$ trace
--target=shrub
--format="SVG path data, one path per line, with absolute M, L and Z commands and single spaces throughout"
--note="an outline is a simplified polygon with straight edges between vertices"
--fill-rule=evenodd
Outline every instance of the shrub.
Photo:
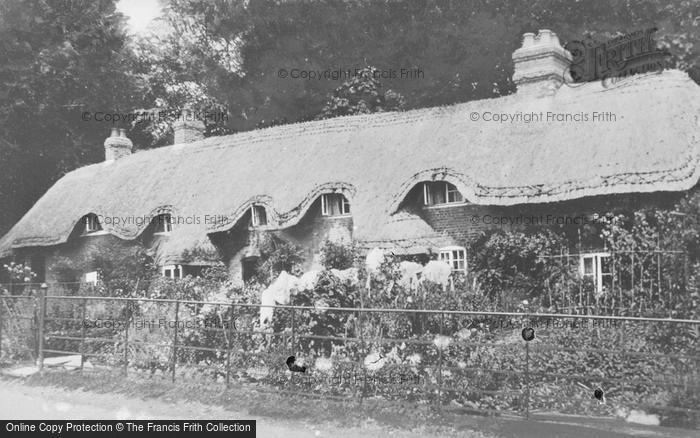
M 255 276 L 258 282 L 265 284 L 269 284 L 275 280 L 281 271 L 285 271 L 293 275 L 299 275 L 302 273 L 301 266 L 304 261 L 305 255 L 304 250 L 298 246 L 269 234 L 265 233 L 259 237 L 259 246 L 260 256 Z
M 337 269 L 342 270 L 350 268 L 354 266 L 356 261 L 359 257 L 357 248 L 352 244 L 335 243 L 327 239 L 321 249 L 321 264 L 327 269 Z
M 527 232 L 515 232 L 498 230 L 483 234 L 475 243 L 471 252 L 470 264 L 477 282 L 485 295 L 500 301 L 505 297 L 513 297 L 516 302 L 526 299 L 543 299 L 543 292 L 553 287 L 566 276 L 573 277 L 566 267 L 562 268 L 560 261 L 551 258 L 541 257 L 541 255 L 556 254 L 567 244 L 564 236 L 548 229 L 540 229 Z M 546 306 L 552 306 L 551 302 Z

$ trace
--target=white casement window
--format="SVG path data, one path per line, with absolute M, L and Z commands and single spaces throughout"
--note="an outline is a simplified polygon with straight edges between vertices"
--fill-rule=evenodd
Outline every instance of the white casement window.
M 267 225 L 267 220 L 266 211 L 263 206 L 251 206 L 251 225 L 254 227 L 263 226 Z
M 163 234 L 167 234 L 171 232 L 173 227 L 172 226 L 172 216 L 169 214 L 160 214 L 155 219 L 156 222 L 155 227 L 155 233 Z
M 84 233 L 86 234 L 95 233 L 102 230 L 102 228 L 96 215 L 89 215 L 84 217 Z
M 182 265 L 167 265 L 162 267 L 162 275 L 167 278 L 175 279 L 179 279 L 183 278 L 182 269 Z
M 435 205 L 464 203 L 464 198 L 462 195 L 454 185 L 448 182 L 442 181 L 435 182 L 423 182 L 423 201 L 425 206 Z
M 454 246 L 444 247 L 439 250 L 439 259 L 447 263 L 451 266 L 453 272 L 466 272 L 466 250 L 464 247 Z
M 99 278 L 98 273 L 97 271 L 93 271 L 85 274 L 85 283 L 95 285 L 97 285 Z
M 582 254 L 580 260 L 580 273 L 584 279 L 589 279 L 594 286 L 596 294 L 600 294 L 611 287 L 612 283 L 611 257 L 609 253 L 605 252 Z
M 323 216 L 341 216 L 350 215 L 350 204 L 346 197 L 341 194 L 336 193 L 332 194 L 323 194 L 321 197 L 321 212 Z

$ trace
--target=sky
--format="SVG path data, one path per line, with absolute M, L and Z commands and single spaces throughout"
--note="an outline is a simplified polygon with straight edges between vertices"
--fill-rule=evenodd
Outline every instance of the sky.
M 129 29 L 131 32 L 136 34 L 145 32 L 150 23 L 161 14 L 160 0 L 119 0 L 117 4 L 117 9 L 127 16 L 129 21 Z

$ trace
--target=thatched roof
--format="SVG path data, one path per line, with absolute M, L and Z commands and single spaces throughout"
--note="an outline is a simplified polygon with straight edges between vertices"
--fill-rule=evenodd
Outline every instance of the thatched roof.
M 254 201 L 267 205 L 271 226 L 283 228 L 296 224 L 319 194 L 334 189 L 344 192 L 352 204 L 355 238 L 361 242 L 419 244 L 442 238 L 416 217 L 394 215 L 411 187 L 422 180 L 448 179 L 471 203 L 501 205 L 563 201 L 587 196 L 620 193 L 689 190 L 700 177 L 700 88 L 684 73 L 672 70 L 657 74 L 632 77 L 606 89 L 599 81 L 574 87 L 563 86 L 552 96 L 538 98 L 521 94 L 442 107 L 339 118 L 280 126 L 139 152 L 110 163 L 99 163 L 78 169 L 61 178 L 0 242 L 0 256 L 17 247 L 54 245 L 65 242 L 81 217 L 88 213 L 124 217 L 143 216 L 166 210 L 179 217 L 198 216 L 201 223 L 176 227 L 167 243 L 160 248 L 164 261 L 182 261 L 185 249 L 211 249 L 207 233 L 229 229 Z M 469 120 L 472 113 L 550 112 L 576 114 L 608 111 L 616 115 L 616 122 L 576 122 L 500 123 Z M 145 229 L 134 224 L 119 227 L 102 224 L 106 230 L 124 239 L 134 239 Z M 211 226 L 203 223 L 205 215 L 227 215 L 228 223 Z

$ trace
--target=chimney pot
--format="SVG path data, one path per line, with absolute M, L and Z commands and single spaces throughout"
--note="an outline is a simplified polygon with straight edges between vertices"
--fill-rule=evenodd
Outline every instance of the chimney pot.
M 205 127 L 203 122 L 197 118 L 190 106 L 185 106 L 182 111 L 179 118 L 173 123 L 174 139 L 174 144 L 188 143 L 200 140 L 204 138 Z
M 104 141 L 105 157 L 105 161 L 117 160 L 131 154 L 132 152 L 133 145 L 130 139 L 126 135 L 125 129 L 112 128 L 110 136 Z
M 555 33 L 547 29 L 541 29 L 536 37 L 533 33 L 524 33 L 522 47 L 513 52 L 514 70 L 513 80 L 518 89 L 518 93 L 523 93 L 539 95 L 551 95 L 561 86 L 567 76 L 572 58 L 571 54 L 562 47 Z

